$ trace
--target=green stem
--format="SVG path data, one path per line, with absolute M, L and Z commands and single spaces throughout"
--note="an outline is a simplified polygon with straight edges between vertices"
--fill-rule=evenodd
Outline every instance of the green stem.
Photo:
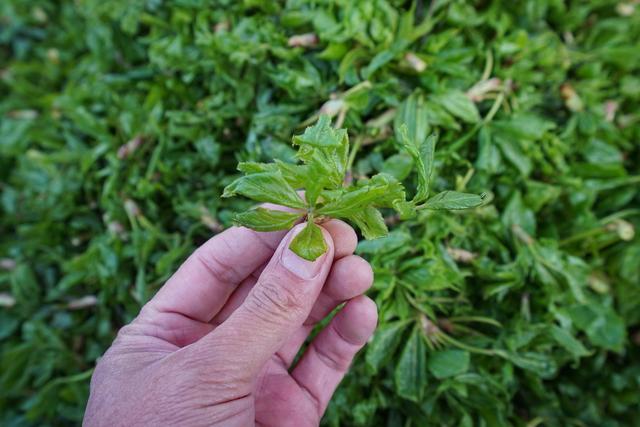
M 456 317 L 452 317 L 448 318 L 449 321 L 454 322 L 468 322 L 483 323 L 502 328 L 502 325 L 497 321 L 493 319 L 479 316 L 458 316 Z
M 504 99 L 504 92 L 500 92 L 494 101 L 490 110 L 483 120 L 483 123 L 488 123 L 493 119 L 495 115 L 498 111 Z
M 624 210 L 612 214 L 608 216 L 601 219 L 600 222 L 603 223 L 608 223 L 613 221 L 617 219 L 620 219 L 625 218 L 631 216 L 640 215 L 640 209 L 636 208 L 632 208 Z
M 449 147 L 449 152 L 456 152 L 467 143 L 469 139 L 470 139 L 477 133 L 484 123 L 485 122 L 480 122 L 475 125 L 471 130 L 457 140 L 452 143 Z
M 590 237 L 594 237 L 602 234 L 608 231 L 603 227 L 599 227 L 591 229 L 578 233 L 560 241 L 559 244 L 560 247 L 569 245 L 577 241 L 580 241 Z
M 613 232 L 613 230 L 607 230 L 606 225 L 612 222 L 629 216 L 640 215 L 640 209 L 636 208 L 632 208 L 612 214 L 599 220 L 600 227 L 590 229 L 565 238 L 559 242 L 559 246 L 564 246 L 592 237 Z
M 489 48 L 487 51 L 487 56 L 484 70 L 481 78 L 480 81 L 488 80 L 491 74 L 493 67 L 493 57 L 492 52 Z
M 448 335 L 443 333 L 441 339 L 451 345 L 461 349 L 466 350 L 472 353 L 494 356 L 506 357 L 506 355 L 502 350 L 494 349 L 484 349 L 468 345 L 463 343 L 452 337 Z
M 623 186 L 627 185 L 638 184 L 640 183 L 640 175 L 636 175 L 634 176 L 630 176 L 622 178 L 612 179 L 605 184 L 599 187 L 596 191 L 604 191 L 609 190 Z
M 358 136 L 354 143 L 349 156 L 346 169 L 347 171 L 351 171 L 357 153 L 362 145 L 362 140 L 364 139 L 360 136 Z
M 449 147 L 449 152 L 456 152 L 466 144 L 480 129 L 484 125 L 492 121 L 495 116 L 499 110 L 500 106 L 504 99 L 504 92 L 500 92 L 494 101 L 491 108 L 483 120 L 475 125 L 472 129 L 463 136 L 457 140 L 452 143 Z

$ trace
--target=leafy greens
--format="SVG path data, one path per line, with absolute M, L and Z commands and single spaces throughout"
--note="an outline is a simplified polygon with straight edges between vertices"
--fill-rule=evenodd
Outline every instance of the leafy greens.
M 340 218 L 353 222 L 367 239 L 374 239 L 386 236 L 389 230 L 379 209 L 394 208 L 405 217 L 413 217 L 418 209 L 464 209 L 476 207 L 482 204 L 484 196 L 452 191 L 445 191 L 428 200 L 429 188 L 433 167 L 436 136 L 430 136 L 422 141 L 409 137 L 406 125 L 401 126 L 402 144 L 417 166 L 418 183 L 416 195 L 410 202 L 406 200 L 404 185 L 392 175 L 381 173 L 347 186 L 343 184 L 348 171 L 349 149 L 349 140 L 346 129 L 332 129 L 328 115 L 321 115 L 316 125 L 307 128 L 302 135 L 293 136 L 293 144 L 298 146 L 297 157 L 303 164 L 273 163 L 241 163 L 237 168 L 245 174 L 224 188 L 223 197 L 241 195 L 258 202 L 268 202 L 295 209 L 291 213 L 260 207 L 234 216 L 234 223 L 259 231 L 272 231 L 288 229 L 299 220 L 306 219 L 307 225 L 291 242 L 291 249 L 302 258 L 313 261 L 326 251 L 326 244 L 316 222 L 321 222 L 328 218 Z M 305 191 L 303 196 L 298 195 L 295 188 Z

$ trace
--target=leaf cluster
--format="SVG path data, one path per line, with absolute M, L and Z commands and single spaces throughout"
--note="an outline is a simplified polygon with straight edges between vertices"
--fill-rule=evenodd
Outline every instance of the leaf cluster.
M 366 239 L 374 239 L 387 236 L 388 230 L 380 208 L 394 208 L 403 219 L 412 218 L 419 209 L 439 210 L 472 208 L 481 205 L 484 196 L 450 191 L 444 191 L 429 199 L 429 185 L 432 173 L 436 137 L 431 135 L 422 142 L 408 136 L 406 124 L 401 129 L 402 143 L 416 165 L 418 179 L 417 192 L 411 201 L 406 200 L 405 189 L 401 182 L 392 175 L 382 172 L 348 186 L 343 184 L 348 171 L 349 141 L 346 129 L 332 129 L 328 115 L 321 115 L 317 124 L 307 128 L 303 134 L 293 137 L 293 144 L 299 148 L 296 156 L 303 164 L 292 164 L 279 161 L 272 163 L 241 162 L 237 168 L 245 174 L 225 188 L 222 197 L 241 195 L 258 202 L 270 203 L 292 209 L 287 211 L 259 207 L 236 215 L 233 221 L 238 225 L 261 231 L 273 231 L 289 229 L 299 221 L 306 218 L 307 223 L 303 230 L 292 240 L 291 249 L 302 258 L 313 261 L 326 251 L 326 244 L 316 221 L 321 222 L 330 218 L 338 218 L 351 221 L 358 227 Z M 304 197 L 295 191 L 304 189 Z

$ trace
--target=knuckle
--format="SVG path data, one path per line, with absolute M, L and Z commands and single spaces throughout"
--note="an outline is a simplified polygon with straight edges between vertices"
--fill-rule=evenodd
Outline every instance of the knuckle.
M 318 357 L 322 362 L 326 366 L 332 370 L 339 372 L 346 372 L 351 364 L 352 358 L 350 355 L 342 354 L 317 345 L 312 344 L 312 348 L 313 347 Z
M 221 283 L 234 283 L 240 280 L 242 274 L 234 267 L 233 263 L 229 262 L 221 253 L 232 253 L 232 249 L 226 239 L 219 239 L 218 244 L 224 246 L 226 250 L 218 252 L 212 251 L 205 245 L 199 248 L 193 253 L 193 257 L 207 270 L 212 277 Z
M 257 315 L 271 319 L 274 317 L 281 317 L 290 318 L 302 314 L 305 310 L 305 297 L 304 293 L 292 286 L 281 282 L 273 277 L 269 277 L 260 282 L 252 291 L 252 297 L 247 299 L 248 306 L 247 308 L 251 310 Z

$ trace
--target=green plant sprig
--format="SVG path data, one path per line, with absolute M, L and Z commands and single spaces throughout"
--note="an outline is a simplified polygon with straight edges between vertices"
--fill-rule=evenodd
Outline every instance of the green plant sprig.
M 334 129 L 328 116 L 322 115 L 316 124 L 305 129 L 304 134 L 292 137 L 293 145 L 298 147 L 297 157 L 301 163 L 291 164 L 276 160 L 272 163 L 243 162 L 238 165 L 238 169 L 245 174 L 225 188 L 222 197 L 241 195 L 257 202 L 277 204 L 291 209 L 283 211 L 260 207 L 238 214 L 234 218 L 235 224 L 263 232 L 289 229 L 301 220 L 306 220 L 306 226 L 293 240 L 289 248 L 303 259 L 313 261 L 323 254 L 327 248 L 318 224 L 330 218 L 338 218 L 348 221 L 358 227 L 365 239 L 374 239 L 388 235 L 388 230 L 379 208 L 391 208 L 398 212 L 401 219 L 411 218 L 421 209 L 441 210 L 474 208 L 483 203 L 484 196 L 447 190 L 429 198 L 429 187 L 433 170 L 436 135 L 430 136 L 423 141 L 418 141 L 409 137 L 406 126 L 402 127 L 400 133 L 403 147 L 413 158 L 418 179 L 416 194 L 411 200 L 407 199 L 404 185 L 391 175 L 381 173 L 345 186 L 345 176 L 348 171 L 349 151 L 349 141 L 346 129 Z M 304 198 L 299 195 L 298 190 L 304 190 Z

